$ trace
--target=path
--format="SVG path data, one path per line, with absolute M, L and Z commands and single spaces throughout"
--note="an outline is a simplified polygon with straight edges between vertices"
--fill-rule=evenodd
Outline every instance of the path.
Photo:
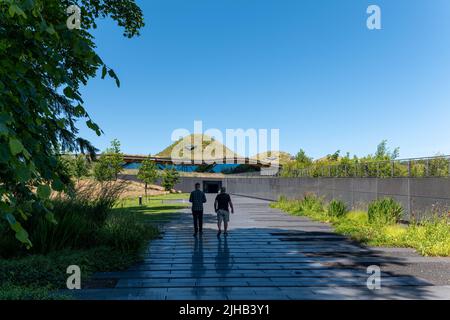
M 329 226 L 301 217 L 294 217 L 270 208 L 267 201 L 241 197 L 233 197 L 237 213 L 231 216 L 231 230 L 228 237 L 216 238 L 215 216 L 212 209 L 213 197 L 209 195 L 205 218 L 204 236 L 197 239 L 192 236 L 191 216 L 187 213 L 166 227 L 164 238 L 153 241 L 143 263 L 125 272 L 97 274 L 97 278 L 119 278 L 116 287 L 112 289 L 90 289 L 79 291 L 79 297 L 85 299 L 159 299 L 163 300 L 272 299 L 450 299 L 450 259 L 420 257 L 410 249 L 372 249 L 362 247 L 332 232 Z M 382 273 L 380 290 L 367 289 L 367 269 L 368 265 L 380 265 Z

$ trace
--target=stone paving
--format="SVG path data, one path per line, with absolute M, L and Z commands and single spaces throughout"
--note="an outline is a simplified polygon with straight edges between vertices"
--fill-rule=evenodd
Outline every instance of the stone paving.
M 216 238 L 216 220 L 212 208 L 214 197 L 208 194 L 208 202 L 205 208 L 204 235 L 194 239 L 191 216 L 188 210 L 167 226 L 162 239 L 152 241 L 143 262 L 124 272 L 102 273 L 95 275 L 99 279 L 118 279 L 116 287 L 107 289 L 87 289 L 76 292 L 80 299 L 214 300 L 240 299 L 251 300 L 326 299 L 450 299 L 450 287 L 446 281 L 441 285 L 408 273 L 400 273 L 405 265 L 436 263 L 445 264 L 443 277 L 449 280 L 450 259 L 421 257 L 408 249 L 378 249 L 366 248 L 332 232 L 330 226 L 301 217 L 291 216 L 269 207 L 269 201 L 233 196 L 236 212 L 231 218 L 229 236 Z M 371 291 L 367 287 L 367 268 L 371 265 L 381 266 L 381 289 Z M 392 266 L 396 266 L 395 272 L 391 272 Z

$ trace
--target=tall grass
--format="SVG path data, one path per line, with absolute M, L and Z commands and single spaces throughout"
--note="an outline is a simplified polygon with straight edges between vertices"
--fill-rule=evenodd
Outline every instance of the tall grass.
M 393 198 L 385 198 L 383 199 L 377 200 L 370 203 L 368 209 L 368 214 L 369 222 L 371 223 L 384 225 L 387 224 L 394 224 L 400 221 L 403 214 L 403 209 L 400 203 L 396 202 Z
M 334 217 L 343 217 L 348 211 L 346 204 L 343 201 L 339 200 L 332 200 L 329 204 L 327 210 L 328 215 Z
M 329 203 L 326 211 L 320 198 L 309 195 L 301 200 L 289 200 L 284 197 L 270 205 L 294 215 L 303 215 L 322 222 L 331 222 L 335 228 L 336 232 L 346 235 L 360 242 L 375 246 L 390 246 L 415 248 L 421 255 L 438 256 L 450 256 L 450 223 L 449 218 L 436 216 L 431 219 L 422 221 L 416 221 L 409 225 L 399 223 L 403 213 L 403 207 L 394 200 L 389 198 L 374 201 L 370 203 L 368 212 L 362 211 L 356 211 L 346 212 L 345 204 L 336 199 Z
M 31 249 L 27 250 L 20 247 L 14 238 L 14 234 L 5 227 L 4 223 L 0 224 L 2 235 L 0 242 L 0 257 L 7 258 L 20 255 L 35 254 L 46 254 L 60 250 L 75 249 L 85 249 L 105 245 L 121 251 L 136 251 L 144 244 L 146 239 L 155 235 L 158 231 L 154 226 L 145 226 L 129 213 L 120 214 L 111 212 L 112 207 L 117 203 L 124 189 L 124 183 L 111 182 L 100 184 L 94 183 L 83 184 L 69 194 L 59 194 L 52 199 L 53 212 L 57 224 L 48 221 L 44 216 L 35 215 L 25 223 L 33 245 Z

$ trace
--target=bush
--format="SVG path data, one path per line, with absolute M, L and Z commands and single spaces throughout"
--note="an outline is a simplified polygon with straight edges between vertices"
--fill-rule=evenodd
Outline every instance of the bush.
M 373 224 L 378 224 L 385 225 L 394 224 L 400 221 L 403 214 L 403 209 L 400 203 L 396 202 L 393 198 L 385 198 L 380 200 L 376 200 L 370 203 L 368 209 L 368 214 L 369 222 Z
M 333 217 L 337 217 L 339 218 L 345 216 L 345 215 L 348 211 L 346 204 L 343 201 L 339 200 L 333 200 L 329 203 L 327 212 L 329 216 Z
M 8 258 L 13 256 L 22 249 L 22 247 L 15 237 L 15 234 L 7 224 L 6 220 L 0 218 L 0 258 Z
M 159 230 L 153 226 L 147 226 L 142 223 L 137 221 L 137 217 L 128 213 L 124 214 L 119 212 L 114 214 L 109 217 L 104 225 L 100 230 L 99 235 L 99 241 L 103 244 L 111 247 L 121 252 L 138 251 L 146 244 L 146 240 L 149 240 L 155 237 L 159 234 Z
M 369 212 L 355 211 L 342 214 L 345 210 L 340 201 L 332 201 L 328 206 L 326 213 L 320 211 L 321 205 L 321 200 L 313 196 L 309 196 L 302 200 L 289 200 L 284 197 L 280 197 L 279 201 L 272 204 L 271 207 L 277 208 L 295 215 L 304 215 L 316 220 L 333 223 L 336 232 L 349 236 L 353 239 L 372 246 L 390 246 L 415 248 L 421 255 L 436 256 L 450 256 L 450 223 L 449 218 L 436 216 L 432 219 L 426 221 L 416 222 L 410 225 L 395 223 L 400 220 L 403 210 L 400 204 L 391 199 L 383 199 L 372 202 L 369 206 Z
M 96 247 L 88 250 L 66 250 L 54 252 L 46 255 L 33 255 L 25 257 L 13 259 L 0 259 L 0 283 L 5 284 L 9 283 L 18 286 L 48 288 L 60 288 L 65 287 L 67 276 L 66 270 L 69 265 L 76 265 L 80 266 L 83 278 L 87 278 L 92 273 L 98 271 L 114 271 L 121 270 L 140 259 L 138 253 L 124 253 L 108 247 Z
M 305 196 L 301 202 L 301 205 L 303 212 L 308 213 L 316 212 L 320 212 L 324 211 L 322 199 L 313 194 L 307 194 L 309 195 L 305 195 Z
M 44 288 L 29 287 L 23 286 L 19 286 L 8 283 L 0 285 L 0 301 L 3 300 L 66 300 L 70 298 L 69 296 L 56 294 L 51 293 L 49 288 L 44 287 Z
M 44 217 L 40 215 L 33 215 L 32 218 L 25 222 L 25 225 L 30 234 L 30 239 L 33 244 L 30 252 L 35 253 L 42 254 L 65 249 L 76 249 L 89 248 L 99 243 L 97 237 L 98 232 L 105 222 L 110 210 L 118 200 L 123 188 L 123 184 L 117 183 L 107 183 L 101 184 L 93 183 L 90 183 L 79 186 L 69 194 L 61 194 L 52 199 L 53 213 L 57 224 L 49 221 Z

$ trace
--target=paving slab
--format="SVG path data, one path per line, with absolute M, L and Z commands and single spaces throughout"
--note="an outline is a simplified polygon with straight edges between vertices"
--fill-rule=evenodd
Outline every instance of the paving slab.
M 236 211 L 231 217 L 229 236 L 216 237 L 216 219 L 212 209 L 214 197 L 209 194 L 205 212 L 204 236 L 193 238 L 191 213 L 187 210 L 165 226 L 163 237 L 151 242 L 141 262 L 122 272 L 96 273 L 95 278 L 117 279 L 117 286 L 113 288 L 81 290 L 75 293 L 79 299 L 194 300 L 260 300 L 361 299 L 450 299 L 450 259 L 422 257 L 413 250 L 402 248 L 373 248 L 362 246 L 332 231 L 331 226 L 301 217 L 291 216 L 269 206 L 268 201 L 232 196 Z M 372 264 L 381 268 L 381 289 L 371 290 L 366 286 L 369 275 L 366 268 Z M 437 270 L 433 274 L 424 270 Z

